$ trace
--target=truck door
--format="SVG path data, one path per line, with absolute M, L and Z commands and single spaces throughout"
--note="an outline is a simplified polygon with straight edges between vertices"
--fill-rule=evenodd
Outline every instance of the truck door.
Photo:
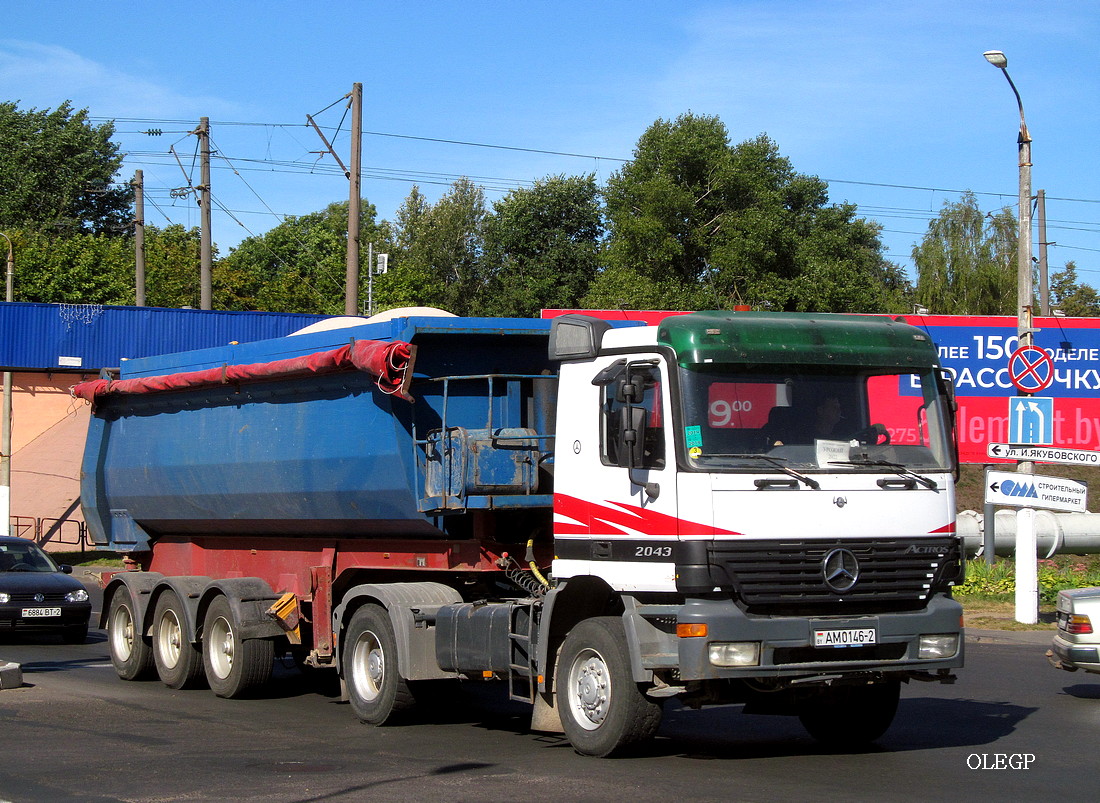
M 671 406 L 666 365 L 657 355 L 634 355 L 630 357 L 604 357 L 579 365 L 563 366 L 560 386 L 555 477 L 555 576 L 561 578 L 587 573 L 602 576 L 617 590 L 674 590 L 675 545 L 679 534 L 677 513 L 676 466 L 671 427 Z

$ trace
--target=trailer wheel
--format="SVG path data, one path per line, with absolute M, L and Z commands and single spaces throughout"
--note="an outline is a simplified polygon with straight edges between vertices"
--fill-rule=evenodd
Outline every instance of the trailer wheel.
M 798 715 L 806 730 L 818 741 L 836 749 L 851 749 L 864 747 L 884 734 L 894 719 L 900 696 L 900 682 L 896 678 L 866 685 L 843 685 L 832 687 L 802 703 Z
M 111 601 L 107 619 L 108 641 L 112 665 L 120 678 L 128 681 L 144 679 L 151 676 L 155 668 L 151 645 L 141 634 L 141 629 L 135 620 L 133 604 L 127 589 L 123 587 L 116 590 Z
M 204 621 L 202 645 L 203 664 L 208 684 L 217 696 L 225 698 L 236 698 L 245 697 L 266 683 L 271 675 L 274 659 L 274 643 L 268 639 L 241 639 L 240 629 L 228 600 L 222 595 L 211 600 Z
M 183 604 L 175 592 L 166 591 L 159 598 L 156 605 L 153 625 L 152 646 L 157 673 L 166 686 L 175 689 L 194 688 L 203 677 L 203 662 L 201 650 L 187 640 Z
M 351 618 L 345 638 L 343 669 L 351 707 L 361 721 L 380 726 L 415 703 L 407 682 L 400 676 L 397 657 L 396 638 L 388 613 L 381 606 L 370 604 L 359 608 Z
M 627 643 L 621 620 L 616 617 L 600 617 L 582 621 L 570 631 L 563 644 L 559 661 L 556 686 L 562 726 L 575 751 L 583 755 L 608 756 L 632 744 L 649 739 L 656 734 L 661 718 L 660 702 L 647 697 L 632 677 Z

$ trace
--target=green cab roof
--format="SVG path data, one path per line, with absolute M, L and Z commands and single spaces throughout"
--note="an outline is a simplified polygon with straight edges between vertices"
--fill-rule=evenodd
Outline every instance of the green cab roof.
M 699 363 L 816 364 L 886 367 L 925 367 L 938 364 L 935 348 L 925 331 L 885 316 L 817 313 L 747 312 L 705 311 L 665 318 L 658 327 L 657 341 L 672 348 L 679 364 L 686 366 Z

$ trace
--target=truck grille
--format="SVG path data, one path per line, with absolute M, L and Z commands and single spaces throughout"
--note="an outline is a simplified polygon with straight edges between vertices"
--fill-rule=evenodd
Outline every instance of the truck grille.
M 761 540 L 713 543 L 709 547 L 709 562 L 726 581 L 718 584 L 732 589 L 751 613 L 774 613 L 840 614 L 851 608 L 865 612 L 921 608 L 934 591 L 943 589 L 948 582 L 961 578 L 961 551 L 958 538 L 947 536 L 940 538 L 883 539 L 833 539 L 790 542 Z M 836 549 L 848 550 L 858 563 L 856 582 L 841 593 L 826 584 L 824 564 L 826 557 Z

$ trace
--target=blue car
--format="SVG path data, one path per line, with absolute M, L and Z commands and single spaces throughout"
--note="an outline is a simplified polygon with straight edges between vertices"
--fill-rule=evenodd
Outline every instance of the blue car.
M 66 565 L 59 565 L 45 552 L 33 542 L 19 537 L 0 536 L 0 636 L 7 633 L 40 632 L 55 632 L 60 634 L 66 643 L 78 644 L 86 642 L 92 605 L 88 593 L 83 584 L 71 576 L 72 568 Z

